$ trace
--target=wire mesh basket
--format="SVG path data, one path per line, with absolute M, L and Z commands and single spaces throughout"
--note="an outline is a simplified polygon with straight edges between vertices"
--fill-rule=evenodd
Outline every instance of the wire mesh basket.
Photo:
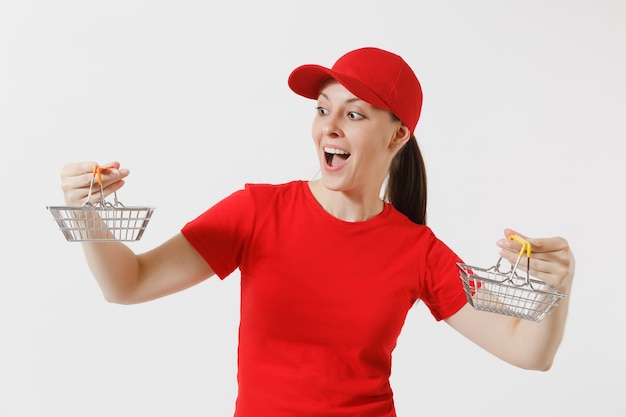
M 516 263 L 506 272 L 500 271 L 502 258 L 501 256 L 495 266 L 486 269 L 459 263 L 460 276 L 468 302 L 477 310 L 496 313 L 533 321 L 539 322 L 557 306 L 559 300 L 566 297 L 550 284 L 531 278 L 529 274 L 530 256 L 530 244 L 516 235 L 508 237 L 522 242 L 522 247 Z M 518 267 L 520 262 L 525 255 L 527 262 L 526 272 L 519 274 Z
M 113 203 L 106 201 L 104 197 L 95 203 L 91 202 L 94 183 L 98 184 L 100 188 L 100 195 L 104 196 L 102 181 L 100 172 L 102 168 L 95 166 L 86 203 L 79 207 L 65 206 L 47 206 L 53 217 L 67 241 L 74 242 L 97 241 L 137 241 L 141 239 L 154 211 L 153 207 L 136 207 L 124 206 L 117 198 L 117 194 L 113 193 L 114 199 Z

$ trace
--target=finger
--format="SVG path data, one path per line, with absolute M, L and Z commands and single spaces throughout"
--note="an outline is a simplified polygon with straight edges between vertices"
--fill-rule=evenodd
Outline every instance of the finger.
M 119 161 L 106 164 L 103 168 L 100 168 L 100 175 L 96 178 L 94 168 L 98 165 L 94 162 L 79 162 L 67 164 L 61 171 L 62 174 L 61 187 L 64 193 L 65 200 L 68 205 L 81 205 L 88 201 L 91 202 L 98 201 L 118 190 L 126 183 L 122 179 L 129 175 L 129 169 L 120 167 Z
M 98 163 L 91 161 L 87 161 L 85 162 L 77 162 L 69 163 L 63 166 L 61 170 L 61 177 L 66 177 L 79 176 L 86 173 L 92 173 L 94 168 Z
M 530 239 L 531 246 L 534 253 L 548 253 L 565 251 L 569 250 L 569 244 L 567 240 L 561 237 L 551 237 L 549 238 L 538 238 Z
M 527 236 L 526 236 L 519 232 L 510 228 L 505 228 L 504 230 L 504 234 L 507 239 L 509 236 L 514 234 L 519 236 L 523 238 L 523 239 L 527 239 Z
M 534 277 L 539 279 L 548 281 L 552 280 L 551 276 L 553 275 L 550 265 L 543 260 L 534 258 L 530 258 L 529 262 L 528 258 L 520 259 L 519 257 L 519 253 L 514 251 L 502 250 L 500 254 L 502 258 L 509 262 L 512 266 L 517 264 L 517 270 L 525 273 L 527 271 Z
M 79 176 L 83 174 L 93 174 L 95 166 L 99 166 L 102 171 L 113 169 L 119 169 L 121 164 L 117 161 L 110 162 L 105 164 L 99 164 L 93 161 L 85 161 L 83 162 L 77 162 L 69 163 L 63 166 L 61 170 L 61 176 L 64 177 Z
M 90 187 L 75 188 L 67 190 L 64 195 L 65 196 L 65 200 L 68 206 L 80 206 L 87 202 L 94 203 L 102 200 L 118 190 L 125 185 L 124 180 L 119 180 L 106 186 L 96 185 L 90 188 Z
M 569 249 L 569 244 L 567 240 L 561 237 L 539 238 L 530 238 L 512 229 L 506 228 L 504 233 L 507 239 L 502 239 L 497 242 L 498 246 L 504 249 L 515 250 L 521 250 L 521 244 L 514 240 L 508 238 L 511 235 L 515 234 L 530 243 L 532 253 L 551 252 L 555 252 Z
M 530 258 L 530 269 L 528 270 L 528 274 L 542 281 L 553 285 L 557 287 L 562 284 L 569 271 L 569 263 L 547 261 L 534 258 Z M 527 264 L 524 262 L 520 262 L 519 269 L 523 271 L 527 271 Z
M 519 254 L 522 247 L 522 245 L 519 241 L 508 238 L 513 235 L 516 235 L 527 241 L 528 241 L 528 238 L 521 234 L 516 232 L 511 229 L 505 229 L 505 238 L 499 239 L 496 243 L 498 247 L 505 251 L 511 252 L 515 252 L 515 255 Z
M 100 168 L 103 172 L 107 170 L 114 169 L 120 169 L 121 164 L 117 161 L 113 161 L 105 164 L 100 164 Z
M 95 202 L 107 197 L 113 193 L 117 191 L 125 185 L 125 183 L 123 180 L 119 180 L 108 185 L 100 187 L 100 185 L 94 186 L 91 193 L 90 200 L 91 202 Z M 87 195 L 84 196 L 87 197 Z
M 65 190 L 75 188 L 91 187 L 92 182 L 96 181 L 94 174 L 95 163 L 86 162 L 88 163 L 78 163 L 66 165 L 62 170 L 62 188 Z M 124 178 L 129 175 L 130 171 L 126 168 L 119 168 L 119 163 L 111 164 L 106 169 L 101 169 L 100 178 L 102 181 L 102 185 L 106 187 L 107 185 Z
M 89 173 L 76 174 L 71 176 L 62 176 L 61 181 L 61 188 L 65 193 L 83 189 L 84 190 L 88 190 L 91 185 L 93 181 L 93 175 L 91 172 Z
M 126 168 L 122 168 L 108 167 L 108 168 L 101 170 L 99 179 L 101 180 L 101 184 L 98 184 L 98 186 L 102 185 L 102 187 L 106 188 L 115 183 L 123 179 L 129 175 L 130 171 Z M 93 181 L 96 183 L 99 182 L 97 178 L 93 177 Z
M 530 275 L 542 281 L 549 283 L 558 287 L 572 276 L 574 268 L 574 260 L 568 245 L 563 246 L 566 241 L 560 238 L 539 239 L 551 241 L 542 246 L 541 251 L 534 251 L 531 255 L 530 262 L 526 259 L 520 261 L 518 265 L 519 270 L 524 272 L 528 270 Z M 521 247 L 521 245 L 510 245 L 509 242 L 502 242 L 505 247 L 500 249 L 500 256 L 508 261 L 512 266 L 518 262 L 520 254 L 518 250 L 515 246 Z M 561 248 L 556 250 L 551 250 L 555 248 Z M 557 240 L 553 243 L 552 240 Z

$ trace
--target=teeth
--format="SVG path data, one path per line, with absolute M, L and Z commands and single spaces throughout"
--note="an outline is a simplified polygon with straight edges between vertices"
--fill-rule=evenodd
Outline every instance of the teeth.
M 350 154 L 348 152 L 335 148 L 325 147 L 323 148 L 324 152 L 331 154 L 348 155 Z

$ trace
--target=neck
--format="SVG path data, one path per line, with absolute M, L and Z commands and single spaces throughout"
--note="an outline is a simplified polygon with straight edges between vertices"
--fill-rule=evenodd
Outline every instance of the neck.
M 341 220 L 349 222 L 355 222 L 364 221 L 372 218 L 381 213 L 385 205 L 378 195 L 367 195 L 331 190 L 325 187 L 320 180 L 309 181 L 309 187 L 313 195 L 324 210 L 333 216 Z

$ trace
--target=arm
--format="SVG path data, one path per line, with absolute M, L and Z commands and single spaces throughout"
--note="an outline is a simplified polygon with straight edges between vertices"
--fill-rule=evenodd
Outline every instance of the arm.
M 189 243 L 182 234 L 178 233 L 165 243 L 143 254 L 137 255 L 127 246 L 120 242 L 82 242 L 83 248 L 88 265 L 108 301 L 125 304 L 138 303 L 164 296 L 192 286 L 213 275 L 212 269 Z M 66 165 L 61 171 L 62 185 L 67 206 L 80 206 L 85 202 L 93 172 L 94 162 L 80 162 Z M 126 169 L 119 169 L 119 163 L 110 164 L 112 168 L 104 170 L 102 178 L 105 197 L 123 186 L 123 180 L 130 172 Z M 99 189 L 91 197 L 97 200 L 101 198 Z
M 553 285 L 558 290 L 566 295 L 552 311 L 539 323 L 475 310 L 468 304 L 445 321 L 455 329 L 481 347 L 505 361 L 525 369 L 546 370 L 550 369 L 563 336 L 568 310 L 569 301 L 575 266 L 574 258 L 567 241 L 561 237 L 532 239 L 524 237 L 532 245 L 532 253 L 530 263 L 530 274 L 540 280 Z M 521 247 L 519 243 L 507 239 L 503 239 L 497 242 L 501 249 L 500 254 L 508 261 L 514 263 Z M 504 234 L 507 236 L 515 232 L 507 229 Z

